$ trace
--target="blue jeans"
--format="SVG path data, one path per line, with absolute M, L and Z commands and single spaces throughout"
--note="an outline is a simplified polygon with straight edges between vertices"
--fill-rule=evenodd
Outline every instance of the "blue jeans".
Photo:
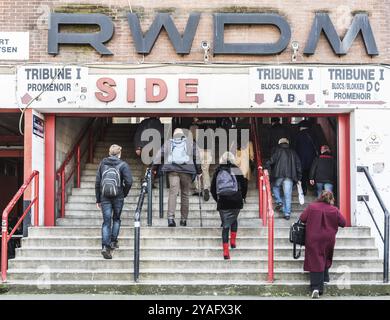
M 329 183 L 316 183 L 317 191 L 317 196 L 319 197 L 321 194 L 323 190 L 329 191 L 333 192 L 333 184 Z
M 293 185 L 293 180 L 289 178 L 277 178 L 274 183 L 273 188 L 273 192 L 277 203 L 282 203 L 283 205 L 283 212 L 285 216 L 290 216 L 291 212 L 292 193 Z M 283 198 L 282 200 L 281 194 L 281 190 L 280 192 L 281 186 L 283 189 Z
M 105 246 L 110 246 L 110 243 L 116 241 L 118 237 L 121 223 L 120 217 L 124 203 L 124 199 L 114 199 L 110 200 L 106 199 L 101 202 L 101 206 L 103 215 L 102 236 L 102 248 Z M 111 226 L 111 221 L 112 222 L 112 229 Z

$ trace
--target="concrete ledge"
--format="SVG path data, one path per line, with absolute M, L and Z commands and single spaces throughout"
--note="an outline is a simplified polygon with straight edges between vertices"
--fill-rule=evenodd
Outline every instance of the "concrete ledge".
M 21 283 L 19 284 L 7 284 L 2 286 L 6 289 L 0 293 L 15 294 L 97 294 L 116 295 L 120 294 L 133 295 L 183 295 L 206 296 L 251 296 L 274 297 L 308 296 L 310 292 L 308 284 L 250 284 L 236 285 L 230 284 L 226 285 L 218 284 L 188 284 L 184 285 L 176 284 L 147 284 L 135 283 L 131 284 L 127 283 L 122 285 L 118 284 L 70 284 L 63 283 L 51 284 L 50 289 L 46 288 L 39 289 L 36 285 Z M 390 284 L 375 283 L 373 284 L 351 284 L 348 289 L 339 287 L 336 285 L 326 285 L 324 295 L 329 296 L 390 296 Z

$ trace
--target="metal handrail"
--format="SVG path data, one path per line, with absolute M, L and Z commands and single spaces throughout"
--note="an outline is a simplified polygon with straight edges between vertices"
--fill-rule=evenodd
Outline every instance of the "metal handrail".
M 34 226 L 39 226 L 39 171 L 33 171 L 31 175 L 27 178 L 23 185 L 22 185 L 4 210 L 2 214 L 2 235 L 1 244 L 2 248 L 1 257 L 1 269 L 2 281 L 6 282 L 7 277 L 8 259 L 8 243 L 24 219 L 33 205 L 35 205 L 34 220 Z M 29 186 L 34 178 L 34 197 L 10 233 L 8 231 L 8 217 L 10 213 L 18 201 L 25 191 Z
M 252 117 L 250 120 L 251 124 L 252 136 L 254 141 L 254 145 L 257 171 L 257 178 L 259 194 L 259 216 L 263 221 L 263 226 L 266 226 L 267 221 L 265 216 L 265 212 L 264 201 L 263 201 L 265 194 L 265 190 L 263 178 L 263 169 L 262 160 L 258 135 L 258 129 L 256 121 Z
M 268 282 L 274 282 L 274 213 L 272 201 L 272 194 L 271 190 L 269 174 L 268 170 L 264 170 L 264 181 L 266 192 L 266 197 L 265 201 L 267 210 L 266 211 L 268 223 Z
M 81 132 L 78 137 L 75 144 L 71 150 L 66 156 L 62 164 L 59 168 L 56 173 L 57 180 L 59 181 L 58 186 L 57 199 L 60 198 L 60 216 L 62 219 L 65 215 L 65 204 L 66 186 L 73 176 L 75 172 L 77 173 L 76 178 L 76 185 L 79 189 L 81 182 L 81 158 L 82 160 L 88 151 L 88 161 L 91 162 L 93 161 L 93 154 L 94 142 L 98 141 L 94 139 L 95 133 L 93 127 L 96 122 L 97 122 L 98 118 L 95 118 L 90 120 Z M 68 175 L 66 177 L 66 168 L 73 158 L 75 156 L 75 164 Z M 88 143 L 83 151 L 81 149 L 82 143 L 88 135 Z M 104 126 L 95 126 L 100 132 L 102 137 L 104 133 Z
M 268 226 L 268 281 L 273 283 L 274 279 L 274 212 L 272 202 L 272 195 L 268 170 L 263 169 L 262 162 L 260 147 L 260 140 L 258 136 L 258 130 L 257 121 L 251 118 L 251 123 L 252 135 L 255 142 L 255 149 L 257 168 L 257 175 L 259 191 L 259 216 L 263 221 L 263 226 L 269 225 Z
M 383 241 L 384 245 L 384 256 L 383 261 L 384 259 L 383 279 L 384 283 L 389 283 L 389 236 L 390 216 L 389 212 L 386 207 L 371 176 L 369 172 L 367 167 L 361 166 L 357 166 L 357 172 L 363 172 L 365 175 L 379 203 L 384 213 L 384 237 L 380 232 L 374 217 L 370 209 L 369 208 L 369 212 L 372 218 Z M 364 201 L 368 209 L 368 205 L 364 198 Z
M 140 229 L 141 225 L 140 220 L 145 194 L 151 190 L 149 187 L 151 180 L 151 168 L 147 168 L 144 178 L 142 182 L 140 194 L 138 200 L 137 205 L 134 216 L 134 274 L 134 282 L 138 282 L 139 277 L 140 253 Z

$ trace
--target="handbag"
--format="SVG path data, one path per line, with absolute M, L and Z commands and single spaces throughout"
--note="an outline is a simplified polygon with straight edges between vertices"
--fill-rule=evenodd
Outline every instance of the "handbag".
M 305 232 L 306 226 L 299 218 L 299 220 L 291 225 L 290 230 L 289 241 L 294 244 L 293 245 L 293 257 L 294 259 L 298 259 L 301 255 L 301 250 L 303 245 L 304 247 L 305 243 Z M 297 245 L 300 245 L 299 251 L 297 253 Z

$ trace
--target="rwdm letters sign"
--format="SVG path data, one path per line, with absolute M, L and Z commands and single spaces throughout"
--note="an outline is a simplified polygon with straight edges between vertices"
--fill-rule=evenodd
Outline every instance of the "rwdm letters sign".
M 17 95 L 19 104 L 24 107 L 31 104 L 34 107 L 46 106 L 55 107 L 81 107 L 85 105 L 87 96 L 88 69 L 84 67 L 74 66 L 50 66 L 42 65 L 40 66 L 32 65 L 30 66 L 20 66 L 17 70 Z

